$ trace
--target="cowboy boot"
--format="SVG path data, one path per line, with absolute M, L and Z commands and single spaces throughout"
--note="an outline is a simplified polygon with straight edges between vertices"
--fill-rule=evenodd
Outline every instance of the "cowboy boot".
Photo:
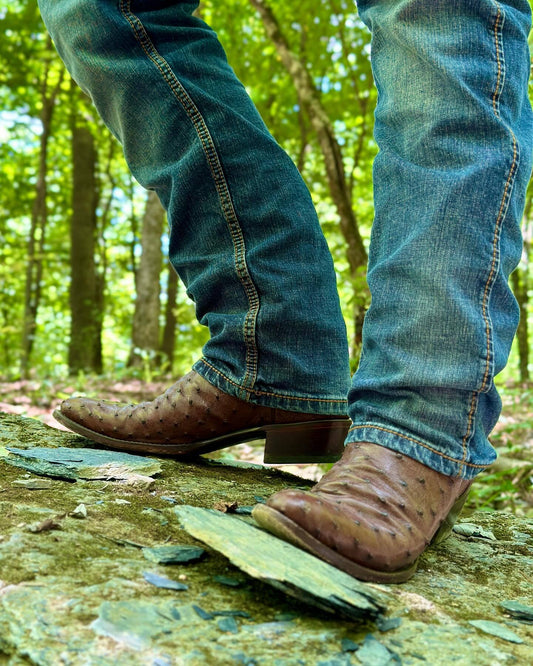
M 345 417 L 287 411 L 248 402 L 226 394 L 192 371 L 154 400 L 136 405 L 84 398 L 72 398 L 65 401 L 53 415 L 60 423 L 78 434 L 115 449 L 134 452 L 179 455 L 196 455 L 224 448 L 238 443 L 265 438 L 264 463 L 301 463 L 335 461 L 341 456 L 350 420 Z
M 471 481 L 443 475 L 404 455 L 374 444 L 366 443 L 348 445 L 341 459 L 310 491 L 286 490 L 274 494 L 265 505 L 255 506 L 253 516 L 259 525 L 280 537 L 308 551 L 358 579 L 384 583 L 397 583 L 405 581 L 415 573 L 419 556 L 430 543 L 438 543 L 449 535 L 466 499 Z

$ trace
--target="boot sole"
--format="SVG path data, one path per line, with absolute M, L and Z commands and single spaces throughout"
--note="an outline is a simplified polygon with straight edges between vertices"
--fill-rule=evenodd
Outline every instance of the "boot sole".
M 321 421 L 266 425 L 242 430 L 205 440 L 184 444 L 160 443 L 124 440 L 107 436 L 89 429 L 66 417 L 59 409 L 52 414 L 56 420 L 70 430 L 91 440 L 114 449 L 133 452 L 186 456 L 194 456 L 218 450 L 237 444 L 261 439 L 265 440 L 264 464 L 293 464 L 319 462 L 335 462 L 343 455 L 344 443 L 350 424 L 350 419 L 329 419 Z
M 254 507 L 252 515 L 258 524 L 276 536 L 297 546 L 307 551 L 355 578 L 367 582 L 391 584 L 406 582 L 413 576 L 417 569 L 419 558 L 407 567 L 393 571 L 379 571 L 366 567 L 351 560 L 330 548 L 311 535 L 302 527 L 278 511 L 267 505 L 261 504 Z M 451 533 L 453 526 L 463 507 L 469 493 L 469 488 L 456 501 L 445 520 L 435 534 L 429 545 L 433 545 L 442 542 Z

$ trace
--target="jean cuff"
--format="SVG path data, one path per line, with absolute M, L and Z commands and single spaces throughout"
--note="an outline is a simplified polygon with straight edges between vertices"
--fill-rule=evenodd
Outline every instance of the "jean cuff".
M 350 429 L 345 443 L 368 442 L 376 444 L 405 455 L 419 462 L 436 471 L 451 477 L 459 477 L 465 479 L 472 479 L 494 461 L 489 459 L 485 464 L 475 464 L 451 457 L 437 450 L 434 445 L 402 432 L 396 428 L 381 424 L 373 423 L 355 424 Z
M 194 370 L 210 383 L 225 393 L 232 395 L 242 400 L 251 402 L 259 405 L 310 414 L 319 414 L 341 416 L 347 416 L 347 399 L 339 397 L 319 397 L 287 394 L 280 392 L 263 390 L 242 387 L 237 380 L 231 378 L 217 368 L 204 357 L 193 366 Z

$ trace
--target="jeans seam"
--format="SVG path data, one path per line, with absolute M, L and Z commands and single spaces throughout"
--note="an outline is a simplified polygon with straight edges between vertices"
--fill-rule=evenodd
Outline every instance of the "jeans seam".
M 326 403 L 346 403 L 346 399 L 324 398 L 317 398 L 302 396 L 293 396 L 286 394 L 279 393 L 260 390 L 253 388 L 245 388 L 243 387 L 216 368 L 204 358 L 202 358 L 201 362 L 210 368 L 214 372 L 232 385 L 247 392 L 248 395 L 261 395 L 297 401 L 308 401 Z
M 207 161 L 219 199 L 223 215 L 228 227 L 234 250 L 234 264 L 237 276 L 245 292 L 248 302 L 248 308 L 243 325 L 243 336 L 246 350 L 245 361 L 245 371 L 242 388 L 247 390 L 255 384 L 258 371 L 258 353 L 256 337 L 256 327 L 260 304 L 259 294 L 249 272 L 246 260 L 246 249 L 243 232 L 238 219 L 217 150 L 204 118 L 183 85 L 179 80 L 167 61 L 157 50 L 150 38 L 140 18 L 131 11 L 131 0 L 119 0 L 119 10 L 129 24 L 137 41 L 147 57 L 156 66 L 172 93 L 191 121 L 199 139 Z
M 495 224 L 492 245 L 492 258 L 489 273 L 486 280 L 481 303 L 482 316 L 485 323 L 486 345 L 486 359 L 484 372 L 479 389 L 473 392 L 469 411 L 466 431 L 462 441 L 463 455 L 459 472 L 461 472 L 468 453 L 468 442 L 472 434 L 475 415 L 478 404 L 479 394 L 486 390 L 493 363 L 493 335 L 491 318 L 488 312 L 488 305 L 500 258 L 500 239 L 502 226 L 508 207 L 515 176 L 518 170 L 519 156 L 519 150 L 516 137 L 509 126 L 508 130 L 511 136 L 512 148 L 512 159 L 502 196 Z M 492 32 L 493 34 L 497 67 L 495 87 L 492 96 L 492 106 L 495 117 L 501 121 L 500 102 L 505 80 L 505 67 L 503 43 L 503 27 L 505 19 L 504 11 L 499 3 L 495 2 L 496 13 Z
M 411 442 L 428 450 L 432 453 L 440 457 L 460 465 L 458 476 L 464 466 L 481 469 L 485 469 L 487 465 L 481 465 L 467 462 L 454 458 L 434 449 L 434 448 L 416 438 L 404 434 L 393 429 L 369 423 L 362 425 L 354 425 L 349 429 L 349 433 L 361 429 L 373 429 L 394 435 Z

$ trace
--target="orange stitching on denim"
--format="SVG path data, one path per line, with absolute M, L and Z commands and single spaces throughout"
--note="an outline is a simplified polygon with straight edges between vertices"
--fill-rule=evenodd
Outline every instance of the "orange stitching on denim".
M 480 465 L 471 463 L 467 463 L 441 453 L 441 452 L 435 450 L 428 445 L 412 437 L 403 434 L 395 430 L 371 424 L 365 425 L 354 425 L 349 429 L 349 433 L 355 430 L 368 428 L 377 430 L 392 434 L 414 443 L 427 449 L 440 457 L 455 463 L 458 463 L 462 466 L 484 469 L 487 465 Z
M 463 466 L 467 464 L 466 459 L 468 452 L 467 442 L 470 436 L 472 427 L 474 422 L 474 417 L 478 402 L 479 392 L 473 391 L 470 408 L 468 415 L 467 426 L 465 434 L 462 441 L 463 456 L 460 465 L 459 470 L 459 474 L 462 472 Z
M 246 250 L 243 234 L 234 207 L 218 154 L 208 128 L 202 115 L 166 60 L 159 53 L 150 39 L 141 21 L 131 10 L 131 0 L 120 0 L 119 5 L 122 14 L 131 27 L 136 39 L 146 55 L 157 68 L 173 94 L 190 119 L 201 143 L 218 195 L 224 217 L 228 226 L 234 249 L 234 263 L 237 274 L 248 300 L 248 308 L 243 325 L 243 332 L 246 351 L 246 369 L 243 384 L 253 386 L 257 376 L 257 367 L 258 357 L 255 333 L 260 304 L 259 295 L 249 272 L 246 261 Z
M 232 385 L 240 389 L 245 391 L 251 395 L 262 395 L 280 398 L 297 401 L 306 401 L 330 403 L 334 403 L 347 404 L 347 399 L 336 399 L 318 398 L 293 396 L 272 392 L 270 392 L 247 388 L 240 385 L 228 377 L 223 373 L 213 366 L 204 358 L 199 361 L 207 366 L 226 381 Z
M 501 29 L 503 22 L 501 7 L 498 4 L 497 8 L 497 12 L 494 23 L 494 37 L 496 53 L 497 69 L 497 74 L 496 83 L 492 99 L 492 104 L 495 115 L 499 118 L 499 97 L 501 93 L 502 67 L 501 58 L 501 45 L 500 43 Z
M 487 344 L 485 369 L 479 390 L 473 392 L 470 410 L 468 416 L 467 428 L 462 441 L 463 453 L 463 458 L 461 465 L 465 464 L 467 453 L 467 441 L 471 434 L 479 395 L 486 387 L 490 372 L 492 353 L 491 321 L 487 311 L 490 292 L 494 282 L 499 256 L 499 243 L 502 225 L 507 209 L 511 190 L 518 167 L 518 146 L 516 138 L 510 127 L 509 129 L 512 139 L 512 146 L 513 150 L 512 161 L 504 189 L 494 229 L 492 259 L 489 274 L 486 281 L 482 299 L 482 316 L 485 323 L 486 343 Z M 495 116 L 500 119 L 499 106 L 499 101 L 503 88 L 502 80 L 503 76 L 501 36 L 501 31 L 503 24 L 503 15 L 500 5 L 497 3 L 497 12 L 494 23 L 494 39 L 497 64 L 497 73 L 495 87 L 492 97 L 492 104 Z

